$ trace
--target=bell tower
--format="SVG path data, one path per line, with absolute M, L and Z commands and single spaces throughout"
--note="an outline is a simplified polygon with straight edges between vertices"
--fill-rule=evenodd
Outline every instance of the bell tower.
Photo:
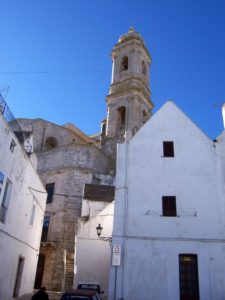
M 150 65 L 152 60 L 150 54 L 146 48 L 145 43 L 140 34 L 136 32 L 132 26 L 128 33 L 121 36 L 118 42 L 114 47 L 111 53 L 112 61 L 112 78 L 109 93 L 106 99 L 107 105 L 107 113 L 106 132 L 105 137 L 118 141 L 124 141 L 124 137 L 125 133 L 131 136 L 152 116 L 152 109 L 154 105 L 151 100 L 151 96 L 149 80 L 149 73 Z

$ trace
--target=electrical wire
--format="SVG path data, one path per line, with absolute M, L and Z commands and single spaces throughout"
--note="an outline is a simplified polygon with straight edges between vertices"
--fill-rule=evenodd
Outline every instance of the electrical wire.
M 104 70 L 66 70 L 62 71 L 1 71 L 0 74 L 63 74 L 82 73 L 107 73 L 110 71 Z M 225 69 L 225 67 L 224 66 L 220 67 L 214 66 L 216 67 L 211 66 L 213 67 L 193 67 L 189 68 L 185 67 L 169 68 L 164 68 L 156 67 L 152 68 L 152 71 L 161 72 L 189 72 L 214 71 L 224 71 Z
M 65 74 L 82 73 L 108 73 L 108 71 L 104 70 L 67 70 L 63 71 L 1 71 L 0 74 Z
M 75 195 L 61 194 L 55 193 L 50 194 L 53 196 L 55 196 L 53 195 L 67 197 L 71 197 L 83 199 L 83 198 L 88 200 L 88 198 L 84 198 L 83 196 Z M 37 192 L 40 193 L 48 194 L 48 192 L 38 190 L 29 186 L 28 188 Z M 99 188 L 95 188 L 95 190 L 102 191 L 103 191 L 103 190 Z
M 84 198 L 82 196 L 74 195 L 62 194 L 54 193 L 50 195 L 54 196 L 52 195 L 67 197 Z M 48 194 L 48 192 L 38 190 L 33 188 L 29 186 L 28 188 L 35 191 L 39 193 Z

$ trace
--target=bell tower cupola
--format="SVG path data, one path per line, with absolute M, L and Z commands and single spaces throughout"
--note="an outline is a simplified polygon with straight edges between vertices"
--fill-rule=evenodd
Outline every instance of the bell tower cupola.
M 125 132 L 128 132 L 132 135 L 152 116 L 152 109 L 154 105 L 151 100 L 150 84 L 149 79 L 149 73 L 150 65 L 152 60 L 150 54 L 146 48 L 145 43 L 140 34 L 131 27 L 128 33 L 121 36 L 118 42 L 114 47 L 111 53 L 112 61 L 112 78 L 108 96 L 107 96 L 106 101 L 108 105 L 106 132 L 106 136 L 110 138 L 116 137 L 120 137 L 119 140 L 123 140 Z

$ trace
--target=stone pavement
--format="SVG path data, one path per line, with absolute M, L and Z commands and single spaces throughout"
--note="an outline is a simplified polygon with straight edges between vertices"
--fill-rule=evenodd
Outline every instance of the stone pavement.
M 47 292 L 49 296 L 49 300 L 60 300 L 61 298 L 62 293 L 60 292 L 47 291 Z M 21 297 L 15 298 L 15 300 L 30 300 L 32 296 L 32 294 L 27 294 Z M 36 292 L 35 290 L 34 293 Z

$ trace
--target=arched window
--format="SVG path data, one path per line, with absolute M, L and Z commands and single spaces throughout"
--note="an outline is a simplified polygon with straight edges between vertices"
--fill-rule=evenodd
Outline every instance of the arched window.
M 122 129 L 123 128 L 125 127 L 126 113 L 126 107 L 122 106 L 123 107 L 119 107 L 117 110 L 118 115 L 117 118 L 117 127 Z
M 126 56 L 122 57 L 121 64 L 121 71 L 127 71 L 128 69 L 128 58 L 129 57 Z
M 145 77 L 147 73 L 146 65 L 144 61 L 142 61 L 142 73 Z
M 57 144 L 57 140 L 53 137 L 48 137 L 46 140 L 45 144 L 45 148 L 48 150 L 56 148 L 58 143 Z

